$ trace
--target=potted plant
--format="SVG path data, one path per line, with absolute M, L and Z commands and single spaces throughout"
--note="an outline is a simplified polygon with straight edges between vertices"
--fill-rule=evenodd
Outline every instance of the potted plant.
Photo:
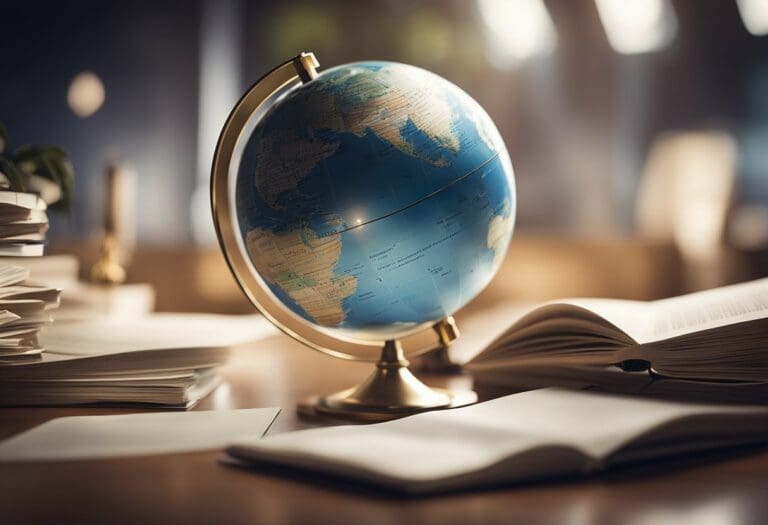
M 12 154 L 8 153 L 8 135 L 5 127 L 0 123 L 0 190 L 37 193 L 48 204 L 51 209 L 69 211 L 71 203 L 74 178 L 74 170 L 66 152 L 59 147 L 50 145 L 23 145 L 16 149 Z

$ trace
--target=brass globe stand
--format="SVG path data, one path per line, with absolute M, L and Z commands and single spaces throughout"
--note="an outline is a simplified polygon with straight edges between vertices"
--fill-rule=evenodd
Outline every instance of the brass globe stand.
M 221 247 L 231 271 L 244 293 L 266 318 L 288 335 L 309 347 L 334 357 L 349 360 L 376 361 L 376 369 L 368 379 L 358 386 L 330 395 L 312 397 L 299 404 L 298 413 L 309 416 L 320 416 L 364 422 L 388 420 L 432 409 L 456 407 L 476 402 L 477 396 L 472 390 L 456 393 L 427 386 L 412 374 L 401 343 L 392 334 L 371 340 L 354 337 L 313 326 L 292 313 L 269 291 L 269 287 L 254 269 L 243 244 L 234 207 L 234 188 L 244 145 L 249 133 L 273 103 L 298 86 L 316 78 L 318 63 L 312 53 L 302 53 L 272 70 L 253 85 L 237 104 L 224 125 L 214 156 L 211 181 L 211 201 L 215 228 Z M 432 331 L 443 349 L 459 335 L 451 316 L 434 324 L 424 323 L 408 333 Z M 418 350 L 408 355 L 419 355 Z
M 360 385 L 328 396 L 313 396 L 300 403 L 298 407 L 299 414 L 310 417 L 327 416 L 344 419 L 368 422 L 383 421 L 433 409 L 457 407 L 477 402 L 477 395 L 472 391 L 455 392 L 429 387 L 415 377 L 408 367 L 410 363 L 405 357 L 402 346 L 398 340 L 387 340 L 384 345 L 375 371 Z

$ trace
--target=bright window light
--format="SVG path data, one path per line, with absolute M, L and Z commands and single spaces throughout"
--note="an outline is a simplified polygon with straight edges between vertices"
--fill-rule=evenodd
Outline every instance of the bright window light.
M 768 34 L 768 0 L 737 0 L 738 8 L 745 26 L 750 33 L 756 36 L 759 36 Z
M 535 56 L 547 54 L 553 50 L 556 44 L 557 38 L 553 22 L 542 0 L 478 0 L 478 6 L 481 18 L 484 24 L 488 46 L 488 57 L 492 64 L 501 69 L 512 69 L 524 61 Z
M 668 0 L 596 0 L 598 13 L 610 44 L 615 51 L 624 54 L 635 54 L 651 52 L 661 49 L 671 42 L 677 31 L 677 21 L 674 10 Z

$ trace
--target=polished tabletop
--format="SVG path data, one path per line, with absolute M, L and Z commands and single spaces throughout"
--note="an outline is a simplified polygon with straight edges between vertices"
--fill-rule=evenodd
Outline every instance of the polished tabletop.
M 559 524 L 626 523 L 635 525 L 673 523 L 768 523 L 768 451 L 754 450 L 688 458 L 670 463 L 643 466 L 590 478 L 521 485 L 407 500 L 371 489 L 309 475 L 276 471 L 251 471 L 220 465 L 218 451 L 136 458 L 0 465 L 0 523 L 15 524 L 38 523 L 245 524 L 390 524 L 555 523 Z M 371 365 L 338 361 L 307 349 L 281 334 L 236 350 L 232 360 L 223 371 L 225 383 L 194 409 L 199 410 L 278 406 L 284 409 L 268 433 L 272 434 L 317 424 L 300 419 L 293 410 L 298 400 L 312 394 L 330 392 L 356 384 L 368 374 Z M 137 410 L 97 408 L 8 408 L 0 410 L 0 438 L 9 436 L 55 417 L 86 414 L 126 413 Z M 422 376 L 430 384 L 460 389 L 472 387 L 468 376 Z

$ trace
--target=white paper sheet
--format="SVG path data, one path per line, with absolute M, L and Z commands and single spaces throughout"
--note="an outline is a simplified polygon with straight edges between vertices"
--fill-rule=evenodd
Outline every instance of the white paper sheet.
M 156 313 L 148 316 L 132 319 L 94 319 L 87 321 L 56 323 L 46 326 L 41 333 L 40 339 L 47 352 L 81 357 L 156 349 L 197 348 L 218 348 L 256 341 L 278 333 L 274 325 L 261 315 L 235 315 Z
M 0 462 L 43 461 L 108 458 L 189 452 L 220 449 L 232 441 L 254 439 L 263 436 L 281 409 L 267 408 L 209 411 L 128 414 L 124 415 L 75 416 L 55 419 L 8 439 L 0 443 Z

